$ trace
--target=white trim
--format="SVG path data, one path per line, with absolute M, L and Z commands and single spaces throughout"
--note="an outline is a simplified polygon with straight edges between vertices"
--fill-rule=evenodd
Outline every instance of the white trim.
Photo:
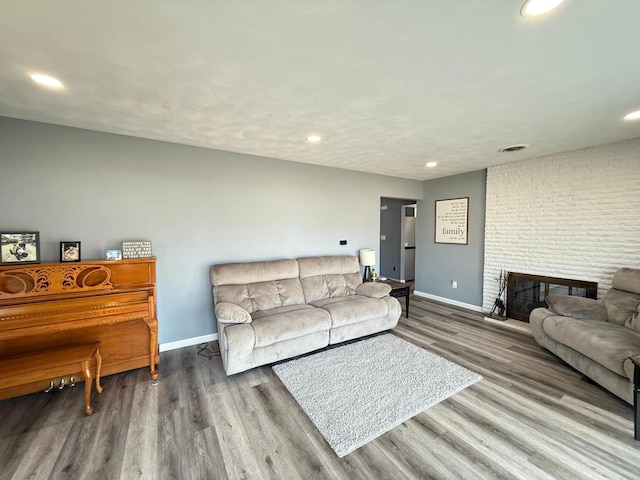
M 499 320 L 489 317 L 485 316 L 483 319 L 484 321 L 498 325 L 503 327 L 508 328 L 533 335 L 530 325 L 528 323 L 510 319 L 503 320 Z
M 218 333 L 212 334 L 196 337 L 186 339 L 168 343 L 160 344 L 159 348 L 160 352 L 162 352 L 176 349 L 196 345 L 202 343 L 214 341 L 218 340 Z
M 443 297 L 438 296 L 431 294 L 422 292 L 415 290 L 414 295 L 426 298 L 448 304 L 456 306 L 470 310 L 483 313 L 484 312 L 483 307 L 466 303 Z

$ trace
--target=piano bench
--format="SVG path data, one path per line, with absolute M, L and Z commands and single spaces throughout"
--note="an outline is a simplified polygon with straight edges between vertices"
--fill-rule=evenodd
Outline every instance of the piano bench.
M 13 387 L 27 383 L 45 381 L 77 374 L 78 370 L 82 373 L 85 383 L 85 413 L 90 416 L 93 412 L 90 399 L 93 380 L 91 367 L 95 367 L 96 390 L 99 394 L 103 391 L 100 381 L 100 376 L 102 359 L 99 352 L 100 342 L 57 348 L 44 351 L 13 356 L 0 359 L 0 389 Z

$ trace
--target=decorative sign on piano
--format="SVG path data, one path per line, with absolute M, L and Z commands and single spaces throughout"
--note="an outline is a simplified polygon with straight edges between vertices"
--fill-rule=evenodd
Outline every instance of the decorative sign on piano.
M 0 265 L 12 265 L 19 264 L 40 263 L 40 245 L 39 232 L 32 232 L 0 232 Z
M 148 258 L 152 257 L 152 248 L 151 241 L 122 241 L 122 253 L 123 259 Z

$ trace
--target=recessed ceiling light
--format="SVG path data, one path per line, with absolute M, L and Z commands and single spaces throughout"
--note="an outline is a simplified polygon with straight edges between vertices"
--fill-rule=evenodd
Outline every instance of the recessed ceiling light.
M 322 137 L 318 135 L 310 135 L 306 137 L 306 140 L 311 143 L 316 143 L 320 141 L 321 141 Z
M 523 17 L 533 17 L 541 15 L 546 13 L 554 9 L 560 5 L 564 0 L 527 0 L 523 5 L 520 12 Z
M 636 111 L 635 111 L 628 114 L 624 117 L 624 120 L 636 120 L 640 119 L 640 110 Z
M 30 77 L 33 81 L 44 86 L 55 88 L 60 88 L 64 85 L 57 79 L 53 77 L 43 74 L 31 74 Z
M 436 167 L 438 164 L 438 163 L 434 161 L 430 161 L 425 164 L 425 167 L 430 168 Z

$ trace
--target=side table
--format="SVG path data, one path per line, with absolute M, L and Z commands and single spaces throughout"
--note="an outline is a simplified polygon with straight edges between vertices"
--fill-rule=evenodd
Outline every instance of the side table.
M 634 394 L 633 396 L 634 400 L 634 439 L 640 441 L 640 375 L 640 360 L 632 357 L 630 359 L 634 365 L 634 388 L 633 386 Z
M 409 318 L 409 310 L 410 288 L 410 284 L 405 283 L 392 280 L 376 280 L 380 283 L 385 283 L 391 286 L 390 296 L 397 298 L 406 297 L 405 304 L 406 302 L 406 318 Z

